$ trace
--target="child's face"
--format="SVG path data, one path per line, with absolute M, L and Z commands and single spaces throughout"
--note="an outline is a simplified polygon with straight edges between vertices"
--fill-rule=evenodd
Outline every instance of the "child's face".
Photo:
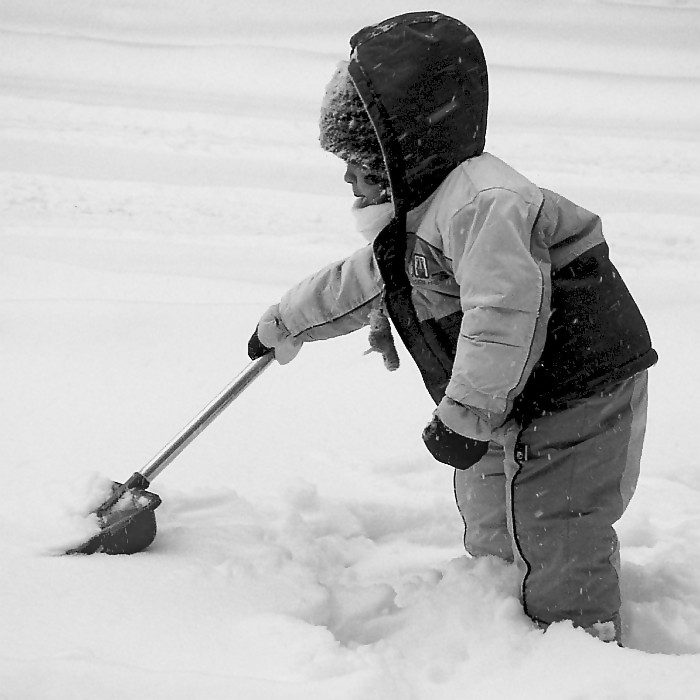
M 382 203 L 388 201 L 386 190 L 378 183 L 369 172 L 357 165 L 353 164 L 347 164 L 344 180 L 352 186 L 354 196 L 358 198 L 355 207 L 362 208 L 371 205 Z

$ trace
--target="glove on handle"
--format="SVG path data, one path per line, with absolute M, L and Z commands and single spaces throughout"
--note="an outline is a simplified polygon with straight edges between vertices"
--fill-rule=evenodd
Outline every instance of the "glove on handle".
M 248 353 L 252 360 L 274 350 L 275 360 L 282 365 L 286 364 L 296 357 L 302 346 L 303 342 L 293 337 L 280 317 L 279 305 L 274 305 L 267 310 L 261 318 L 254 333 L 251 337 L 248 344 Z
M 457 469 L 464 470 L 472 466 L 481 459 L 488 449 L 488 442 L 476 440 L 463 436 L 447 427 L 435 414 L 431 421 L 426 427 L 422 434 L 423 441 L 427 448 L 436 460 Z

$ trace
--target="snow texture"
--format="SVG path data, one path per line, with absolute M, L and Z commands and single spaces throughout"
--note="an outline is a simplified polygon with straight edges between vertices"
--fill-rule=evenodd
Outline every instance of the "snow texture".
M 514 570 L 501 562 L 466 558 L 448 470 L 432 461 L 419 439 L 433 408 L 409 359 L 389 374 L 376 354 L 365 356 L 367 332 L 305 347 L 292 365 L 272 367 L 157 479 L 159 534 L 150 550 L 131 556 L 58 556 L 95 533 L 96 522 L 85 514 L 106 498 L 112 480 L 127 480 L 247 364 L 246 343 L 260 314 L 299 278 L 363 245 L 350 213 L 352 199 L 341 162 L 318 147 L 318 111 L 332 67 L 348 55 L 348 38 L 359 26 L 423 7 L 413 2 L 246 2 L 5 0 L 0 7 L 0 352 L 2 362 L 0 533 L 0 699 L 304 699 L 669 699 L 697 697 L 700 680 L 700 474 L 696 435 L 700 301 L 700 3 L 694 1 L 444 0 L 438 9 L 467 21 L 481 38 L 491 69 L 491 113 L 487 149 L 542 184 L 601 214 L 614 259 L 644 311 L 661 360 L 651 373 L 649 428 L 639 490 L 620 525 L 626 649 L 602 643 L 564 623 L 539 632 L 521 612 Z

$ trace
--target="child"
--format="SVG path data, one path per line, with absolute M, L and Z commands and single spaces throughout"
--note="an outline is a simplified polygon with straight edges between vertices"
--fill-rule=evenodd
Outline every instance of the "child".
M 464 544 L 471 555 L 494 555 L 515 562 L 521 574 L 521 597 L 525 612 L 541 627 L 567 619 L 605 641 L 621 640 L 618 542 L 613 526 L 625 509 L 636 486 L 646 419 L 646 370 L 657 360 L 642 316 L 610 259 L 598 217 L 556 194 L 540 188 L 484 150 L 488 95 L 487 69 L 480 44 L 471 30 L 455 19 L 433 12 L 404 14 L 363 29 L 352 37 L 350 61 L 340 65 L 327 89 L 321 113 L 321 146 L 347 162 L 346 181 L 352 185 L 358 222 L 372 244 L 302 281 L 264 314 L 248 346 L 251 359 L 273 350 L 281 365 L 293 359 L 304 342 L 336 337 L 370 325 L 370 345 L 384 354 L 389 368 L 398 365 L 385 312 L 416 364 L 437 407 L 422 437 L 434 458 L 455 468 L 455 494 L 466 527 Z

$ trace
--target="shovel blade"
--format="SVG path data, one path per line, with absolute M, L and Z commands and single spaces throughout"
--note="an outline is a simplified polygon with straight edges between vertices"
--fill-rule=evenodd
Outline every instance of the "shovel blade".
M 100 532 L 80 546 L 69 550 L 67 554 L 90 554 L 101 552 L 108 554 L 133 554 L 144 550 L 154 541 L 157 531 L 155 511 L 162 501 L 157 494 L 138 488 L 125 488 L 124 484 L 113 482 L 113 496 L 119 494 L 118 499 L 105 510 L 103 506 L 96 511 L 100 525 Z

